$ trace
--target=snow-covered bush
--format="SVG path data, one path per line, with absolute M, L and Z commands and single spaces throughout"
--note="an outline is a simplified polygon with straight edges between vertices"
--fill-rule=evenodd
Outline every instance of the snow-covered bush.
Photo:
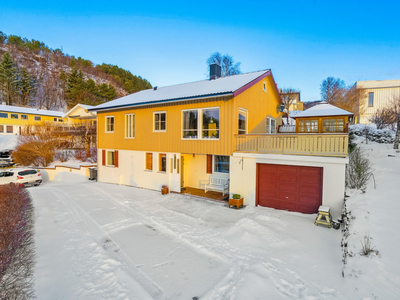
M 33 272 L 35 261 L 34 232 L 34 208 L 30 196 L 25 188 L 12 184 L 0 186 L 0 285 L 0 299 L 30 299 L 34 298 L 34 291 L 33 287 L 34 283 Z
M 75 150 L 75 153 L 74 158 L 83 162 L 88 161 L 86 162 L 96 163 L 97 161 L 97 148 L 93 147 L 91 149 L 90 147 L 90 152 L 88 156 L 87 154 L 87 150 L 83 149 L 79 149 Z
M 366 185 L 372 175 L 372 165 L 370 161 L 366 156 L 363 150 L 357 147 L 349 155 L 349 163 L 346 168 L 346 186 L 352 189 L 356 189 L 360 190 L 365 191 Z
M 369 125 L 355 124 L 357 125 L 353 125 L 349 126 L 349 134 L 353 133 L 358 136 L 363 137 L 367 136 L 368 141 L 372 141 L 380 143 L 390 144 L 394 142 L 395 134 L 395 132 L 389 129 L 378 129 L 374 126 Z
M 74 157 L 74 155 L 73 151 L 69 150 L 58 150 L 54 156 L 54 160 L 58 160 L 62 162 L 66 162 L 67 161 L 73 157 Z

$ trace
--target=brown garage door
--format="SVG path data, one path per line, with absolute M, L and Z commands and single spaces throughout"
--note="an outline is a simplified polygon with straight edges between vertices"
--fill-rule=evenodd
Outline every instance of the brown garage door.
M 257 164 L 257 204 L 263 206 L 279 209 L 307 213 L 314 213 L 318 212 L 318 208 L 322 203 L 322 168 L 316 167 L 293 166 L 289 165 L 263 164 Z

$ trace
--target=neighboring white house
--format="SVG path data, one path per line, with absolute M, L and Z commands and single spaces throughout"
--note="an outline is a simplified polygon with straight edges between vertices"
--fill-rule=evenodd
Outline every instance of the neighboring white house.
M 370 81 L 356 81 L 356 88 L 366 89 L 366 96 L 365 103 L 366 109 L 364 113 L 360 115 L 359 120 L 357 120 L 357 123 L 366 124 L 370 124 L 369 118 L 375 113 L 377 109 L 387 106 L 392 98 L 400 95 L 400 80 L 374 80 Z

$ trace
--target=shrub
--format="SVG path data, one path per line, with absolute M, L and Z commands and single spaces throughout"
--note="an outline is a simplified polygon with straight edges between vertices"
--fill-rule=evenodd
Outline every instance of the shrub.
M 62 162 L 65 162 L 72 158 L 74 155 L 72 151 L 68 150 L 57 150 L 54 156 L 54 160 L 58 160 Z
M 75 149 L 75 153 L 74 157 L 76 160 L 85 161 L 86 161 L 86 150 L 82 149 L 77 149 L 76 151 Z
M 361 255 L 367 256 L 371 253 L 375 253 L 375 254 L 379 255 L 379 251 L 375 250 L 374 249 L 371 244 L 371 240 L 370 236 L 364 236 L 364 244 L 361 240 L 361 244 L 362 248 L 361 251 Z
M 370 161 L 366 156 L 363 150 L 358 147 L 356 147 L 353 152 L 349 154 L 349 163 L 346 168 L 346 186 L 353 189 L 357 189 L 361 190 L 365 192 L 366 186 L 369 180 L 372 175 L 372 165 Z
M 387 129 L 376 129 L 375 127 L 367 125 L 358 124 L 356 125 L 349 126 L 349 135 L 354 134 L 358 136 L 363 137 L 367 136 L 368 140 L 380 143 L 391 144 L 394 142 L 395 135 L 393 130 Z
M 241 198 L 240 194 L 233 194 L 232 197 L 234 199 L 240 199 Z
M 13 184 L 0 186 L 0 283 L 0 299 L 29 299 L 34 298 L 34 286 L 33 270 L 35 262 L 34 231 L 34 207 L 27 191 L 22 187 Z

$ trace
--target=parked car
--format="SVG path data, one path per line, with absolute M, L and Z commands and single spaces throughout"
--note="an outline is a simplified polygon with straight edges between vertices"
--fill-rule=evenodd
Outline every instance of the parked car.
M 0 171 L 0 184 L 6 184 L 13 183 L 25 186 L 39 186 L 42 182 L 42 177 L 40 173 L 36 170 L 32 169 L 12 169 L 8 170 Z
M 15 164 L 12 158 L 9 150 L 4 150 L 0 151 L 0 168 L 11 167 L 15 165 Z

